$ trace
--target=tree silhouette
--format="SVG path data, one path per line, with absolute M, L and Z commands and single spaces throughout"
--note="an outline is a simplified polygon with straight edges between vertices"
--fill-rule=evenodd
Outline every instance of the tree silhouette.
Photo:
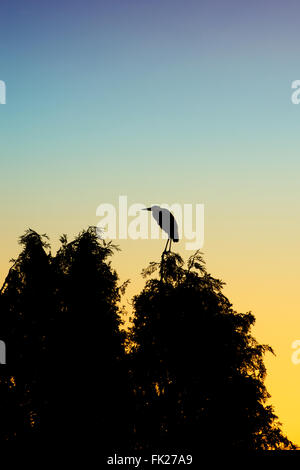
M 117 248 L 98 239 L 92 227 L 77 236 L 74 241 L 68 243 L 66 236 L 61 236 L 61 247 L 55 257 L 51 256 L 46 238 L 29 229 L 20 239 L 23 250 L 12 266 L 1 290 L 0 303 L 0 321 L 1 337 L 7 345 L 8 351 L 7 365 L 0 370 L 0 439 L 35 440 L 46 442 L 64 442 L 98 444 L 101 438 L 102 447 L 111 450 L 126 445 L 130 423 L 130 410 L 128 380 L 128 368 L 123 346 L 124 335 L 119 328 L 121 323 L 118 307 L 120 292 L 117 275 L 107 260 Z
M 0 418 L 1 434 L 0 439 L 32 439 L 39 428 L 39 420 L 42 410 L 46 404 L 46 398 L 44 386 L 44 379 L 49 359 L 48 352 L 48 334 L 51 321 L 53 317 L 53 281 L 51 271 L 49 248 L 47 237 L 38 235 L 35 231 L 28 229 L 19 241 L 23 249 L 17 260 L 12 260 L 14 264 L 10 270 L 1 290 L 0 304 L 1 308 L 0 326 L 2 338 L 7 345 L 7 366 L 2 366 L 0 383 L 2 389 Z
M 271 406 L 265 404 L 269 396 L 264 384 L 266 371 L 263 361 L 264 352 L 273 350 L 268 346 L 258 344 L 250 332 L 256 318 L 250 313 L 242 314 L 234 311 L 230 302 L 222 293 L 223 283 L 207 273 L 201 255 L 198 251 L 189 259 L 186 269 L 180 255 L 173 253 L 164 254 L 160 263 L 152 263 L 143 273 L 146 277 L 159 268 L 160 279 L 149 279 L 141 293 L 135 297 L 133 302 L 135 315 L 131 332 L 131 339 L 134 345 L 133 362 L 134 389 L 137 404 L 136 423 L 137 449 L 149 449 L 153 448 L 196 451 L 216 448 L 237 451 L 293 449 L 293 444 L 284 436 Z
M 45 420 L 47 432 L 62 441 L 66 436 L 74 442 L 91 445 L 100 443 L 105 449 L 121 448 L 128 433 L 129 415 L 127 369 L 123 344 L 125 334 L 120 332 L 121 322 L 118 307 L 120 296 L 117 275 L 107 260 L 116 248 L 112 243 L 106 244 L 97 238 L 95 229 L 91 227 L 77 236 L 74 241 L 68 243 L 66 236 L 61 237 L 62 245 L 53 261 L 56 284 L 55 297 L 59 312 L 59 318 L 56 324 L 56 336 L 53 369 L 49 377 L 49 386 L 52 390 L 48 416 Z

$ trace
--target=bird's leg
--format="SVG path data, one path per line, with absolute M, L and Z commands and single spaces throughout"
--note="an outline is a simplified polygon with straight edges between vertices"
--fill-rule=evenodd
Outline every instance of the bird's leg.
M 167 250 L 167 246 L 169 242 L 169 239 L 168 239 L 163 253 L 165 253 Z
M 170 238 L 169 242 L 170 240 L 169 247 L 169 252 L 171 252 L 171 245 L 172 241 Z

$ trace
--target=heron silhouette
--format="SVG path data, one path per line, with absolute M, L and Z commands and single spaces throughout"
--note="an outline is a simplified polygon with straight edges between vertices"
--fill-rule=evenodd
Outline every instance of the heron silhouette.
M 168 238 L 163 254 L 167 251 L 167 247 L 169 243 L 169 246 L 168 252 L 172 251 L 171 250 L 171 245 L 172 241 L 177 243 L 179 240 L 178 229 L 178 225 L 175 218 L 171 212 L 167 209 L 156 205 L 150 207 L 142 209 L 144 210 L 151 211 L 153 217 L 163 231 L 167 233 Z

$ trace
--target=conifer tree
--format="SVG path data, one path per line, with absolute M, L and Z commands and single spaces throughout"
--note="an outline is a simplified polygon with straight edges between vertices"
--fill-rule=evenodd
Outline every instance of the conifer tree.
M 7 351 L 7 365 L 1 367 L 1 388 L 3 393 L 0 408 L 1 435 L 0 439 L 32 439 L 40 430 L 40 418 L 47 401 L 44 379 L 49 361 L 49 329 L 54 316 L 53 291 L 53 278 L 51 270 L 51 256 L 49 252 L 49 244 L 45 235 L 40 235 L 29 228 L 24 235 L 20 237 L 19 242 L 22 247 L 22 251 L 11 267 L 1 290 L 0 303 L 0 327 L 2 338 L 6 343 Z
M 128 374 L 124 350 L 124 334 L 120 330 L 121 321 L 119 311 L 120 290 L 118 284 L 118 276 L 108 260 L 117 247 L 98 239 L 95 228 L 91 227 L 81 233 L 70 243 L 64 235 L 61 239 L 62 245 L 53 261 L 56 284 L 55 297 L 59 312 L 59 318 L 56 325 L 57 334 L 55 351 L 56 357 L 51 381 L 53 396 L 50 409 L 48 430 L 52 428 L 61 441 L 66 437 L 79 444 L 100 445 L 109 452 L 127 445 L 129 421 L 129 405 Z

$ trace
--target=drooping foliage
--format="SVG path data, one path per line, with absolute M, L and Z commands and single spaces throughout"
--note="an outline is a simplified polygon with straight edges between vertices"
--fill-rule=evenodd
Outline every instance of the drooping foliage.
M 1 398 L 0 439 L 17 439 L 21 436 L 25 439 L 30 439 L 38 432 L 40 425 L 40 415 L 46 404 L 45 382 L 46 366 L 49 362 L 49 331 L 54 318 L 55 312 L 53 292 L 54 287 L 51 266 L 51 257 L 46 235 L 41 236 L 29 228 L 19 241 L 23 251 L 13 263 L 1 290 L 0 305 L 0 318 L 1 338 L 7 344 L 7 366 L 2 366 L 1 387 L 3 394 Z
M 272 407 L 266 403 L 269 396 L 264 383 L 265 375 L 264 354 L 272 351 L 271 347 L 257 343 L 251 332 L 255 319 L 251 313 L 237 313 L 222 291 L 223 283 L 207 273 L 201 253 L 196 252 L 185 265 L 178 253 L 163 253 L 160 263 L 151 263 L 143 274 L 149 277 L 141 293 L 133 298 L 133 324 L 127 335 L 122 328 L 120 298 L 127 283 L 119 286 L 118 277 L 110 262 L 115 246 L 98 239 L 95 229 L 91 227 L 69 242 L 64 234 L 61 238 L 61 245 L 55 257 L 51 253 L 47 237 L 29 229 L 20 239 L 22 251 L 11 267 L 0 292 L 0 339 L 7 344 L 7 365 L 0 365 L 0 440 L 12 440 L 54 443 L 69 441 L 76 445 L 100 448 L 101 456 L 130 452 L 181 451 L 197 452 L 215 448 L 233 451 L 292 449 L 293 445 L 282 433 Z M 158 279 L 153 276 L 158 269 Z
M 164 253 L 160 263 L 152 263 L 144 272 L 145 276 L 153 274 L 157 268 L 160 275 L 158 279 L 149 279 L 141 293 L 134 298 L 135 317 L 131 335 L 135 350 L 133 354 L 135 391 L 138 407 L 136 428 L 138 437 L 137 448 L 199 449 L 256 450 L 292 448 L 292 444 L 282 434 L 272 407 L 265 403 L 269 396 L 264 383 L 266 371 L 263 360 L 265 352 L 272 350 L 269 346 L 258 344 L 250 332 L 256 318 L 250 313 L 242 314 L 234 311 L 232 305 L 222 292 L 223 283 L 210 275 L 206 270 L 201 254 L 197 252 L 189 260 L 186 268 L 180 256 L 174 253 Z
M 52 426 L 48 425 L 48 429 L 56 430 L 56 423 L 60 422 L 59 431 L 62 441 L 65 436 L 70 436 L 74 442 L 89 444 L 99 443 L 99 437 L 102 432 L 101 443 L 104 448 L 121 447 L 123 440 L 123 433 L 128 434 L 128 407 L 127 400 L 128 394 L 126 364 L 123 344 L 124 336 L 119 329 L 121 322 L 118 309 L 118 304 L 120 296 L 117 275 L 107 260 L 112 254 L 115 247 L 98 239 L 94 227 L 81 233 L 74 241 L 68 243 L 65 235 L 61 239 L 62 245 L 53 262 L 56 284 L 56 291 L 55 295 L 61 319 L 57 326 L 56 359 L 52 374 L 54 378 L 53 383 L 57 385 L 54 391 L 49 416 Z

